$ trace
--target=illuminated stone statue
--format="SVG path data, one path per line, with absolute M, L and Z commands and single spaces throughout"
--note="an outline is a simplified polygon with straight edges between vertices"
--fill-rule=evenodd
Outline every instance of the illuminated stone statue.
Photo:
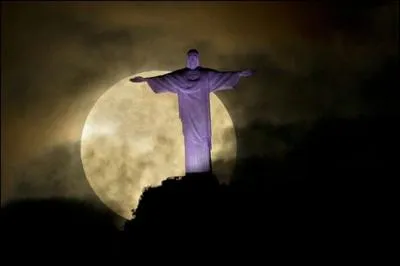
M 211 172 L 211 127 L 210 104 L 210 93 L 213 92 L 232 88 L 236 85 L 241 77 L 247 77 L 252 75 L 252 71 L 248 70 L 240 71 L 219 71 L 201 67 L 199 63 L 199 54 L 197 50 L 192 49 L 187 52 L 187 67 L 162 75 L 148 78 L 136 77 L 130 80 L 132 82 L 147 82 L 150 87 L 155 93 L 171 92 L 178 94 L 179 114 L 182 124 L 185 148 L 185 170 L 187 174 L 194 173 L 207 172 Z

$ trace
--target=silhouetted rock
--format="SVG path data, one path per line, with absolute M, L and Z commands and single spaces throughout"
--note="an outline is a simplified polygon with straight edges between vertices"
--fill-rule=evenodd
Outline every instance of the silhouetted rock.
M 140 226 L 142 230 L 140 232 L 146 235 L 157 234 L 175 234 L 174 231 L 179 230 L 188 230 L 191 226 L 212 227 L 215 223 L 220 210 L 221 192 L 220 186 L 216 177 L 208 174 L 201 174 L 197 175 L 185 176 L 181 178 L 170 178 L 162 182 L 161 186 L 148 188 L 142 194 L 138 207 L 135 211 L 135 219 L 127 223 L 126 230 L 129 231 L 131 227 Z M 211 217 L 215 221 L 211 222 Z
M 207 174 L 168 179 L 159 186 L 146 189 L 135 212 L 136 217 L 125 224 L 125 248 L 149 248 L 152 243 L 158 243 L 162 247 L 198 247 L 204 240 L 209 252 L 219 246 L 221 249 L 236 250 L 239 246 L 256 247 L 261 243 L 268 246 L 269 252 L 277 254 L 285 254 L 309 250 L 322 254 L 332 251 L 338 241 L 342 247 L 349 248 L 350 243 L 367 249 L 372 246 L 371 241 L 364 232 L 369 229 L 369 235 L 376 236 L 371 229 L 374 213 L 378 213 L 377 204 L 382 185 L 386 184 L 388 172 L 394 165 L 389 156 L 387 143 L 391 142 L 396 148 L 396 130 L 388 120 L 367 118 L 361 118 L 356 120 L 328 119 L 316 124 L 315 128 L 309 132 L 309 136 L 297 144 L 295 150 L 287 155 L 286 160 L 279 162 L 261 158 L 247 161 L 249 171 L 228 185 L 221 185 L 214 176 Z M 346 243 L 345 238 L 354 242 Z M 279 182 L 279 178 L 284 178 L 284 182 Z M 371 177 L 367 173 L 375 173 Z
M 259 157 L 240 162 L 246 171 L 241 171 L 241 177 L 226 185 L 220 184 L 215 176 L 209 173 L 195 174 L 167 179 L 159 186 L 146 188 L 134 213 L 135 218 L 126 222 L 123 232 L 118 232 L 108 214 L 99 212 L 79 201 L 61 200 L 26 201 L 7 205 L 1 211 L 2 240 L 7 244 L 5 252 L 10 258 L 33 258 L 39 254 L 45 258 L 44 253 L 60 257 L 67 256 L 101 259 L 125 256 L 148 260 L 160 252 L 171 251 L 171 255 L 177 257 L 181 254 L 206 257 L 218 254 L 239 254 L 262 247 L 266 253 L 258 253 L 265 256 L 287 257 L 289 253 L 295 261 L 300 253 L 311 252 L 329 256 L 339 256 L 331 252 L 355 247 L 370 251 L 379 236 L 378 229 L 384 228 L 374 221 L 385 216 L 385 190 L 396 177 L 390 173 L 395 169 L 396 157 L 389 152 L 398 150 L 398 131 L 390 118 L 364 118 L 354 120 L 326 119 L 319 122 L 306 138 L 296 144 L 294 149 L 281 161 Z

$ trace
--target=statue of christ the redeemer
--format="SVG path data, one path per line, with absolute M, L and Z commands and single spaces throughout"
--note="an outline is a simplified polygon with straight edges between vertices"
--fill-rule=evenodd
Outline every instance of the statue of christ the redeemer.
M 187 52 L 187 63 L 186 67 L 163 75 L 146 78 L 140 77 L 136 77 L 129 80 L 132 82 L 146 82 L 155 93 L 170 92 L 178 94 L 179 114 L 182 124 L 184 138 L 185 152 L 185 168 L 186 174 L 206 172 L 211 172 L 211 134 L 210 93 L 217 91 L 231 88 L 235 86 L 241 77 L 247 77 L 252 75 L 252 70 L 236 71 L 219 71 L 201 67 L 199 63 L 199 54 L 197 50 L 192 49 Z

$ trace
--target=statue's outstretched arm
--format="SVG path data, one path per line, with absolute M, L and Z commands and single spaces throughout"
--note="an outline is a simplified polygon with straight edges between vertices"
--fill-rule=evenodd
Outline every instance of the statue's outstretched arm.
M 144 82 L 148 81 L 146 80 L 148 79 L 140 76 L 136 76 L 138 77 L 131 78 L 130 81 L 134 83 L 139 83 Z
M 145 77 L 137 76 L 129 80 L 134 83 L 146 82 L 152 79 L 160 79 L 173 78 L 176 74 L 177 71 L 174 71 L 169 73 L 156 76 L 149 77 Z
M 130 79 L 131 82 L 137 83 L 142 82 L 146 82 L 155 93 L 170 92 L 176 92 L 177 90 L 180 86 L 180 74 L 178 71 L 174 71 L 169 73 L 157 76 L 149 77 L 145 78 L 140 76 Z
M 133 78 L 130 79 L 131 82 L 135 83 L 146 82 L 151 79 L 157 78 L 161 78 L 167 75 L 167 74 L 163 75 L 162 75 L 150 77 L 145 77 L 137 76 Z
M 238 83 L 241 77 L 247 77 L 252 75 L 253 71 L 249 70 L 237 71 L 221 71 L 210 69 L 208 69 L 208 76 L 209 88 L 211 92 L 222 90 L 231 89 Z
M 247 70 L 239 71 L 240 74 L 238 74 L 242 77 L 248 77 L 253 75 L 254 74 L 254 70 L 249 69 L 245 69 Z

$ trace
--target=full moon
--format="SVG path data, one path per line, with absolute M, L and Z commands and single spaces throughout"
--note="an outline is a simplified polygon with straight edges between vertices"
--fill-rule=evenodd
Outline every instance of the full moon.
M 170 177 L 185 175 L 184 158 L 184 146 L 182 128 L 178 113 L 178 102 L 177 95 L 170 93 L 155 94 L 146 83 L 133 83 L 128 80 L 135 76 L 149 77 L 168 73 L 168 71 L 149 71 L 125 78 L 118 82 L 105 92 L 97 101 L 90 112 L 84 125 L 81 138 L 81 158 L 85 174 L 90 185 L 101 201 L 119 215 L 127 219 L 132 219 L 132 210 L 136 208 L 142 192 L 146 187 L 159 185 L 164 180 Z M 233 170 L 236 154 L 236 139 L 233 123 L 226 108 L 216 95 L 212 94 L 210 98 L 211 104 L 212 130 L 212 150 L 211 154 L 213 171 L 220 181 L 227 181 Z

